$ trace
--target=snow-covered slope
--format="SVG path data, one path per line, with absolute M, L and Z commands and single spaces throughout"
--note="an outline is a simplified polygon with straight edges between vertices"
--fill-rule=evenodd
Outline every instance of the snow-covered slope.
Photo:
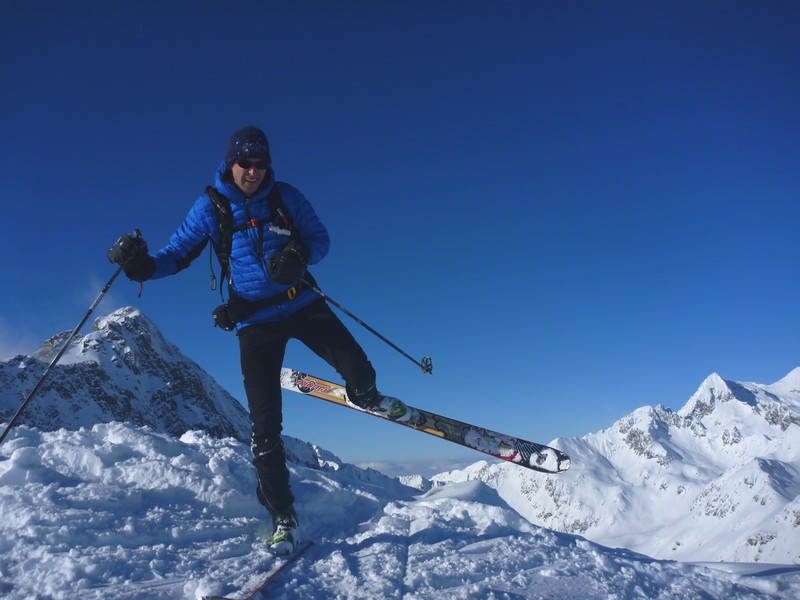
M 189 599 L 205 594 L 233 592 L 233 585 L 244 585 L 252 571 L 272 564 L 264 545 L 265 516 L 252 491 L 255 484 L 248 446 L 233 439 L 216 439 L 203 432 L 187 432 L 179 438 L 129 424 L 109 423 L 74 431 L 47 432 L 22 426 L 0 448 L 0 597 L 18 600 L 30 598 L 143 599 Z M 342 464 L 335 456 L 309 444 L 287 438 L 292 478 L 304 535 L 316 543 L 269 588 L 269 597 L 326 599 L 581 598 L 787 598 L 800 596 L 800 569 L 762 567 L 759 573 L 658 561 L 630 551 L 605 548 L 574 535 L 552 532 L 528 523 L 485 483 L 474 481 L 434 488 L 424 495 L 376 472 Z
M 62 427 L 73 429 L 89 424 L 118 421 L 149 425 L 157 430 L 179 435 L 189 430 L 202 429 L 218 436 L 231 436 L 244 441 L 249 439 L 250 424 L 245 409 L 202 369 L 165 338 L 153 322 L 134 307 L 126 307 L 95 321 L 91 333 L 76 336 L 23 414 L 20 422 L 50 431 Z M 49 339 L 32 356 L 18 355 L 0 364 L 0 421 L 8 422 L 70 334 L 66 332 Z
M 604 433 L 560 442 L 573 456 L 573 470 L 560 477 L 523 477 L 525 469 L 478 464 L 454 477 L 460 481 L 431 487 L 423 478 L 407 478 L 412 487 L 374 471 L 349 465 L 317 446 L 286 437 L 293 488 L 304 534 L 316 544 L 270 587 L 270 598 L 662 598 L 685 597 L 768 598 L 800 597 L 800 567 L 765 565 L 766 559 L 787 563 L 774 548 L 790 548 L 797 530 L 797 514 L 785 498 L 796 494 L 796 420 L 797 384 L 788 379 L 771 386 L 721 384 L 715 378 L 677 415 L 663 408 L 639 410 Z M 247 419 L 239 404 L 163 337 L 154 324 L 130 307 L 97 321 L 93 332 L 76 340 L 26 415 L 28 424 L 16 427 L 0 447 L 0 598 L 194 598 L 199 594 L 228 593 L 274 561 L 265 550 L 266 514 L 254 495 L 255 480 L 247 438 Z M 660 523 L 682 527 L 684 541 L 696 531 L 721 548 L 726 539 L 741 544 L 733 518 L 747 535 L 763 534 L 754 541 L 762 564 L 702 566 L 655 560 L 634 552 L 599 546 L 574 533 L 604 532 L 634 544 L 653 537 L 662 545 L 672 543 Z M 59 346 L 56 338 L 31 357 L 18 356 L 0 366 L 3 419 L 11 415 Z M 789 533 L 768 537 L 779 514 L 795 517 Z M 559 534 L 530 523 L 534 518 L 571 531 Z M 725 452 L 712 462 L 703 452 Z M 763 507 L 758 521 L 750 504 Z M 708 526 L 719 521 L 732 530 Z
M 559 477 L 534 476 L 509 466 L 478 463 L 465 470 L 436 476 L 439 482 L 480 479 L 492 485 L 510 505 L 533 522 L 560 531 L 580 534 L 606 545 L 627 547 L 660 558 L 699 561 L 756 561 L 800 565 L 800 367 L 773 385 L 728 381 L 715 374 L 709 376 L 683 408 L 675 413 L 664 407 L 644 407 L 617 421 L 611 428 L 579 439 L 560 439 L 554 443 L 572 457 L 572 470 Z

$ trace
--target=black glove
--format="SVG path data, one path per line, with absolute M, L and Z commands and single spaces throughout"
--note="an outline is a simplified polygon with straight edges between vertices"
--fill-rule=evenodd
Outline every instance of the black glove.
M 282 251 L 276 253 L 269 257 L 267 265 L 270 279 L 276 283 L 287 285 L 297 282 L 301 278 L 304 273 L 310 257 L 310 252 L 307 246 L 303 243 L 293 239 Z
M 215 308 L 212 314 L 215 325 L 226 331 L 234 331 L 236 324 L 232 318 L 226 303 Z
M 148 256 L 148 248 L 146 243 L 140 235 L 132 236 L 128 234 L 123 234 L 110 250 L 107 255 L 110 262 L 121 265 L 128 278 L 135 281 L 144 281 L 150 278 L 155 270 L 155 263 L 152 257 Z

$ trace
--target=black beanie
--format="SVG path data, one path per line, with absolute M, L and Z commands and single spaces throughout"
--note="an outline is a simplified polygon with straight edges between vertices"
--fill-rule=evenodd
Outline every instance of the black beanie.
M 230 139 L 225 159 L 228 170 L 239 159 L 249 158 L 266 160 L 267 164 L 271 164 L 271 159 L 269 145 L 266 135 L 262 130 L 254 126 L 248 126 L 234 132 Z

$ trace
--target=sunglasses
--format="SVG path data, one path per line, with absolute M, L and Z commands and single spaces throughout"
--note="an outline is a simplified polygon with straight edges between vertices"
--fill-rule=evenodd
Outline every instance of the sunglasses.
M 248 170 L 254 168 L 257 170 L 266 170 L 268 166 L 267 162 L 263 160 L 254 160 L 240 159 L 236 161 L 237 165 L 243 169 Z

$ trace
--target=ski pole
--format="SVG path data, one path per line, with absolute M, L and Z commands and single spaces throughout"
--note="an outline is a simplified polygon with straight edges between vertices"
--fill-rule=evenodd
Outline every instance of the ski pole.
M 316 285 L 304 277 L 301 282 L 309 287 L 326 301 L 336 307 L 341 311 L 398 352 L 420 367 L 425 374 L 432 374 L 432 358 L 429 356 L 425 356 L 419 361 L 414 358 L 395 344 L 360 319 L 358 317 L 321 291 Z
M 37 392 L 54 366 L 64 353 L 72 340 L 81 328 L 86 322 L 91 314 L 99 304 L 111 286 L 114 281 L 123 269 L 122 265 L 120 265 L 92 304 L 78 325 L 73 330 L 58 352 L 33 388 L 28 394 L 19 408 L 3 432 L 0 436 L 0 444 L 4 440 L 21 415 L 26 406 L 30 402 Z

